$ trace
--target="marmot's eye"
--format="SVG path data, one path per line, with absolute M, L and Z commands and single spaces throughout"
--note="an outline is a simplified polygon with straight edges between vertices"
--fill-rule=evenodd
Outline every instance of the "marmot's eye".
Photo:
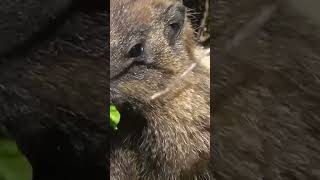
M 129 58 L 135 58 L 141 56 L 144 52 L 144 47 L 142 43 L 139 43 L 137 44 L 130 49 L 129 54 L 128 53 Z

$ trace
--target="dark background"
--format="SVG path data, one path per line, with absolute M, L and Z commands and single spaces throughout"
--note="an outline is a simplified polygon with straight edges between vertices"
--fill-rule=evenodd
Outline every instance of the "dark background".
M 300 1 L 290 0 L 286 1 L 248 0 L 237 1 L 229 0 L 215 0 L 213 4 L 213 13 L 212 28 L 214 32 L 214 36 L 211 40 L 213 51 L 213 82 L 212 86 L 214 103 L 212 124 L 214 128 L 212 143 L 213 157 L 213 167 L 216 180 L 232 179 L 245 180 L 268 179 L 320 179 L 319 170 L 320 156 L 320 134 L 319 130 L 320 124 L 320 85 L 319 81 L 320 73 L 320 24 L 319 20 L 320 14 L 318 10 L 319 4 L 317 0 Z
M 20 151 L 24 153 L 33 167 L 34 179 L 78 179 L 107 178 L 105 154 L 107 150 L 107 127 L 105 109 L 105 99 L 101 97 L 108 87 L 106 82 L 107 68 L 106 58 L 108 54 L 108 40 L 106 35 L 108 31 L 107 20 L 107 1 L 89 1 L 47 0 L 41 1 L 37 0 L 17 1 L 1 0 L 0 5 L 0 113 L 0 124 L 3 137 L 12 138 L 16 141 Z M 21 175 L 18 179 L 31 178 L 24 175 L 30 168 L 24 165 L 26 161 L 21 159 L 16 146 L 1 137 L 0 162 L 0 180 L 15 179 L 11 175 Z

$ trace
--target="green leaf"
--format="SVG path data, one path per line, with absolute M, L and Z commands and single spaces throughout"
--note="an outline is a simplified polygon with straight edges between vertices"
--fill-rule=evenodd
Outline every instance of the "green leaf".
M 119 112 L 114 105 L 110 105 L 110 124 L 111 128 L 114 128 L 112 129 L 117 130 L 117 125 L 119 124 L 121 115 L 120 114 Z
M 16 145 L 14 142 L 6 139 L 0 139 L 0 180 L 31 180 L 32 178 L 32 169 L 26 158 L 21 154 Z

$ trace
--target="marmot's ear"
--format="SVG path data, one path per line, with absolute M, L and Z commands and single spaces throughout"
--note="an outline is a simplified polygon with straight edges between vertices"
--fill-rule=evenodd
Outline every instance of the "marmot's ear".
M 175 45 L 176 41 L 179 37 L 180 33 L 184 26 L 186 13 L 186 9 L 184 5 L 183 4 L 178 2 L 178 3 L 175 4 L 169 7 L 168 8 L 166 11 L 166 24 L 164 33 L 168 40 L 170 46 Z

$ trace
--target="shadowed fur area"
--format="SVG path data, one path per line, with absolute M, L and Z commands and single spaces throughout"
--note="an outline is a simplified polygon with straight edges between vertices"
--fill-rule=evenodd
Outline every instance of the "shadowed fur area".
M 289 1 L 279 1 L 249 0 L 241 1 L 218 0 L 213 5 L 213 27 L 215 34 L 213 41 L 214 51 L 213 72 L 213 126 L 212 153 L 214 157 L 212 162 L 215 180 L 229 180 L 233 179 L 244 180 L 270 179 L 275 180 L 288 180 L 319 179 L 320 151 L 320 114 L 319 95 L 320 85 L 319 81 L 320 73 L 320 46 L 319 25 L 308 18 L 292 7 Z
M 111 133 L 110 172 L 110 179 L 208 179 L 210 175 L 208 168 L 208 163 L 210 159 L 210 88 L 209 69 L 200 65 L 199 54 L 194 53 L 198 48 L 193 39 L 193 31 L 187 18 L 187 11 L 180 2 L 168 0 L 112 0 L 110 16 L 110 48 L 111 52 L 110 61 L 110 101 L 118 107 L 122 116 L 118 130 Z M 169 89 L 163 95 L 153 99 L 153 95 L 165 89 Z M 186 70 L 194 63 L 198 65 L 184 76 Z

